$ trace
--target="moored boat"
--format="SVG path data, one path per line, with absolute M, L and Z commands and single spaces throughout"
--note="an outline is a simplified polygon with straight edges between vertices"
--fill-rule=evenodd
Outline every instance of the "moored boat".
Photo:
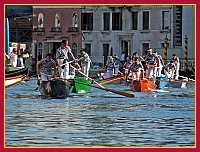
M 133 81 L 130 86 L 133 91 L 140 92 L 150 92 L 155 90 L 157 85 L 151 81 L 146 79 L 145 80 L 141 80 L 137 81 L 138 80 L 133 80 Z
M 5 76 L 6 78 L 20 75 L 27 75 L 28 71 L 28 67 L 18 68 L 10 67 L 9 70 L 8 69 L 5 73 Z
M 8 78 L 8 75 L 5 79 L 5 86 L 6 88 L 16 84 L 22 81 L 23 79 L 24 77 L 25 79 L 25 75 L 18 75 L 16 76 L 9 76 Z

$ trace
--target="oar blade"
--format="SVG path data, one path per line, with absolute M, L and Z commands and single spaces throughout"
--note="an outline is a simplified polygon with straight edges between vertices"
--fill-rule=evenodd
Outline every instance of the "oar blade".
M 88 84 L 83 84 L 85 83 L 78 82 L 78 83 L 89 86 L 99 89 L 103 90 L 117 94 L 127 97 L 131 98 L 135 97 L 134 94 L 130 94 L 128 93 L 115 90 L 106 88 L 103 88 L 96 86 Z

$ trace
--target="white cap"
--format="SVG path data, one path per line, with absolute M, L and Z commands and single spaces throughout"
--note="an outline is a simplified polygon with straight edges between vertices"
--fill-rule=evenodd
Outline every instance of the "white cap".
M 146 51 L 151 52 L 152 52 L 152 49 L 149 49 Z

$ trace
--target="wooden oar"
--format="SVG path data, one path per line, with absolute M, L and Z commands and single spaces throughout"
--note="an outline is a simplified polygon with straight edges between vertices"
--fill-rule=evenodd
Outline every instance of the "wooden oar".
M 110 89 L 108 89 L 104 87 L 93 79 L 89 77 L 82 72 L 71 65 L 70 66 L 76 70 L 81 74 L 92 81 L 93 82 L 97 84 L 99 86 L 95 86 L 88 84 L 84 84 L 82 85 L 86 85 L 100 89 L 110 92 L 122 95 L 122 96 L 131 97 L 136 97 L 132 94 L 126 93 L 127 92 L 122 92 Z M 76 83 L 80 83 L 82 82 L 78 82 Z
M 104 80 L 106 81 L 99 83 L 102 85 L 110 83 L 116 80 L 123 79 L 121 78 L 125 76 L 120 76 L 122 77 L 112 78 L 114 79 Z
M 158 81 L 163 82 L 176 82 L 181 83 L 194 84 L 194 82 L 185 81 L 177 80 L 161 80 L 157 79 Z
M 106 88 L 98 87 L 99 86 L 94 86 L 90 84 L 86 84 L 81 82 L 75 82 L 77 83 L 88 86 L 103 90 L 117 94 L 127 97 L 131 98 L 136 97 L 132 94 L 131 94 L 124 92 L 119 91 Z
M 195 80 L 193 79 L 191 79 L 187 77 L 183 76 L 178 76 L 185 79 L 188 79 L 188 81 L 191 81 L 195 82 Z
M 74 67 L 75 66 L 70 65 L 71 67 L 77 71 L 82 75 L 88 79 L 95 83 L 102 88 L 104 88 L 104 87 L 93 79 L 89 77 L 85 74 L 79 70 Z
M 37 78 L 37 85 L 38 85 L 35 89 L 35 91 L 37 91 L 40 85 L 40 77 L 38 73 Z

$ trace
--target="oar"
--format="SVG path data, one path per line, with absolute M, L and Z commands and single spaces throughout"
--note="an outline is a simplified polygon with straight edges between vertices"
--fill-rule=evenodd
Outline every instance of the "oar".
M 95 83 L 102 88 L 104 88 L 104 87 L 93 79 L 89 77 L 85 74 L 79 70 L 74 67 L 75 66 L 70 65 L 71 67 L 77 71 L 82 75 L 88 79 Z
M 181 83 L 194 84 L 194 82 L 185 81 L 177 80 L 161 80 L 157 79 L 158 81 L 163 82 L 176 82 Z
M 131 97 L 136 97 L 132 94 L 126 93 L 127 92 L 122 92 L 110 89 L 108 89 L 104 87 L 93 79 L 89 77 L 82 72 L 71 65 L 70 66 L 76 70 L 81 74 L 92 81 L 93 82 L 97 84 L 99 86 L 95 86 L 87 84 L 82 84 L 85 85 L 86 85 L 97 88 L 110 92 L 122 95 L 122 96 Z M 77 83 L 79 83 L 78 81 Z
M 123 79 L 121 78 L 125 76 L 122 76 L 120 77 L 107 80 L 104 80 L 106 81 L 99 83 L 102 85 L 110 83 L 116 80 Z
M 81 82 L 75 82 L 77 83 L 88 86 L 103 90 L 117 94 L 127 97 L 131 98 L 136 97 L 132 94 L 131 94 L 124 92 L 119 91 L 106 88 L 98 87 L 99 86 L 94 86 L 90 84 L 86 84 Z
M 188 79 L 188 81 L 191 81 L 195 82 L 195 80 L 193 79 L 191 79 L 187 77 L 183 76 L 178 76 L 185 79 Z
M 38 73 L 37 78 L 37 85 L 38 85 L 35 89 L 35 91 L 37 91 L 39 86 L 40 86 L 40 77 Z

